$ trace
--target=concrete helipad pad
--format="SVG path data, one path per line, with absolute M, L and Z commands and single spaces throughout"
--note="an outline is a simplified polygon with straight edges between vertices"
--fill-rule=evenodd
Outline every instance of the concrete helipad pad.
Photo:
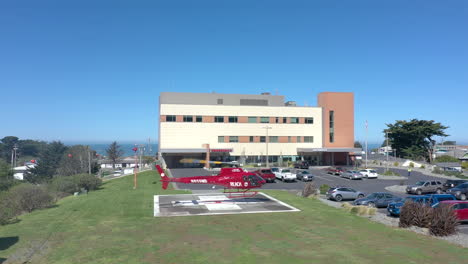
M 259 193 L 253 197 L 249 198 L 231 198 L 223 193 L 210 193 L 206 194 L 188 194 L 166 195 L 154 195 L 154 217 L 175 216 L 204 215 L 231 214 L 256 213 L 291 212 L 296 212 L 300 210 L 289 205 L 263 193 Z

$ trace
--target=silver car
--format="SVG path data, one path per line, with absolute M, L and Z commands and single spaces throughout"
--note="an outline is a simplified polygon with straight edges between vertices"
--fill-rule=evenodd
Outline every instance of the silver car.
M 326 194 L 327 198 L 328 199 L 338 201 L 338 202 L 344 200 L 351 200 L 360 199 L 365 197 L 364 193 L 360 192 L 348 187 L 333 187 L 328 190 Z
M 349 170 L 342 173 L 341 177 L 350 179 L 351 180 L 362 180 L 363 176 L 362 175 L 359 171 Z

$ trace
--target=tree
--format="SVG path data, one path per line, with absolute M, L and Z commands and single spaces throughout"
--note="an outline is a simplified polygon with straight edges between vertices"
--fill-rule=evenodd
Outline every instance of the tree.
M 18 137 L 12 136 L 8 136 L 1 139 L 2 146 L 1 151 L 1 158 L 7 162 L 9 162 L 11 159 L 11 152 L 13 148 L 18 141 Z
M 62 176 L 68 176 L 76 174 L 88 173 L 91 166 L 91 173 L 95 173 L 97 170 L 97 163 L 94 157 L 96 156 L 96 152 L 88 147 L 90 146 L 79 145 L 75 145 L 68 148 L 66 152 L 63 155 L 58 168 L 58 174 Z
M 433 120 L 423 120 L 413 119 L 409 121 L 398 120 L 393 124 L 386 124 L 388 128 L 383 131 L 384 133 L 388 132 L 389 141 L 391 141 L 392 148 L 396 150 L 396 154 L 409 158 L 417 159 L 418 158 L 422 158 L 432 163 L 434 148 L 436 142 L 434 137 L 439 136 L 441 137 L 448 136 L 444 131 L 448 127 L 436 122 Z
M 443 156 L 436 157 L 434 161 L 439 163 L 448 162 L 460 162 L 457 158 L 447 155 L 441 155 Z
M 445 141 L 441 144 L 444 145 L 456 145 L 456 141 Z
M 110 144 L 108 149 L 106 149 L 106 152 L 108 157 L 111 161 L 114 169 L 115 169 L 115 164 L 116 164 L 118 159 L 123 155 L 123 152 L 120 145 L 119 146 L 115 140 L 114 142 Z
M 355 141 L 354 146 L 356 148 L 363 148 L 362 144 L 358 141 Z
M 62 159 L 63 155 L 67 148 L 64 144 L 59 141 L 55 141 L 47 145 L 47 146 L 44 150 L 40 152 L 37 164 L 34 168 L 29 169 L 25 175 L 26 180 L 32 183 L 39 183 L 44 182 L 50 179 L 57 174 L 57 170 Z
M 4 161 L 0 159 L 0 191 L 3 191 L 9 189 L 13 184 L 14 186 L 15 182 L 13 176 L 13 172 L 10 165 Z

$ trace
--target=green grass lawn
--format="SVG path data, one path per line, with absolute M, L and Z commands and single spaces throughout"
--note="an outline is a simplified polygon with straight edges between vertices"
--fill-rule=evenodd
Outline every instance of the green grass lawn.
M 69 197 L 60 201 L 57 207 L 33 212 L 20 218 L 20 222 L 0 227 L 0 239 L 7 237 L 20 238 L 10 247 L 0 244 L 0 258 L 7 258 L 10 263 L 24 262 L 24 255 L 33 256 L 30 263 L 256 263 L 467 263 L 468 250 L 433 238 L 398 229 L 388 227 L 325 205 L 316 200 L 303 198 L 279 191 L 266 191 L 271 195 L 304 211 L 284 213 L 157 218 L 153 217 L 153 194 L 181 193 L 180 191 L 162 190 L 160 184 L 153 184 L 157 179 L 156 172 L 151 171 L 139 174 L 139 189 L 133 190 L 132 175 L 104 183 L 103 189 L 78 197 Z

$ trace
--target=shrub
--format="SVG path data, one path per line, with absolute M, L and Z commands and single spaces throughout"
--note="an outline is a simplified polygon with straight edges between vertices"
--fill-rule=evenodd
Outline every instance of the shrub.
M 322 194 L 326 194 L 326 193 L 330 188 L 330 186 L 326 184 L 324 184 L 320 186 L 320 193 Z
M 434 209 L 433 213 L 432 220 L 429 226 L 429 231 L 431 235 L 438 236 L 446 236 L 451 235 L 456 233 L 458 224 L 458 220 L 456 214 L 450 205 L 442 204 Z
M 31 212 L 36 209 L 39 209 L 47 207 L 51 205 L 54 198 L 42 187 L 30 184 L 25 183 L 14 187 L 9 190 L 8 195 L 14 205 L 14 209 L 17 213 L 24 212 Z
M 311 182 L 306 183 L 302 191 L 302 197 L 308 197 L 317 193 L 317 189 L 313 181 Z
M 394 162 L 393 166 L 394 165 L 396 167 L 400 166 L 399 165 L 399 163 L 398 162 Z
M 350 211 L 353 206 L 348 202 L 343 202 L 345 203 L 342 203 L 341 207 L 345 209 L 346 211 Z
M 359 207 L 358 206 L 354 206 L 353 208 L 352 206 L 350 212 L 354 214 L 360 213 L 359 212 Z
M 434 168 L 432 172 L 436 174 L 441 174 L 444 172 L 438 167 L 434 167 Z
M 59 193 L 72 194 L 75 192 L 79 191 L 79 188 L 73 177 L 67 176 L 65 176 L 61 177 L 55 177 L 49 185 L 49 188 L 53 191 Z
M 361 215 L 366 215 L 368 210 L 368 207 L 366 206 L 357 206 L 358 210 L 358 214 Z
M 99 188 L 102 184 L 102 180 L 92 175 L 88 174 L 77 174 L 72 176 L 71 176 L 75 184 L 77 185 L 78 189 L 84 188 L 88 191 L 95 190 Z
M 439 163 L 448 162 L 458 162 L 460 161 L 456 158 L 448 155 L 441 155 L 443 156 L 436 157 L 434 161 L 435 162 Z
M 17 213 L 14 204 L 11 199 L 10 195 L 9 194 L 5 192 L 6 193 L 0 194 L 0 225 L 4 225 L 9 223 L 13 217 L 15 217 Z
M 417 205 L 415 202 L 411 201 L 406 201 L 404 205 L 401 207 L 400 212 L 399 227 L 406 228 L 412 226 L 413 220 L 413 213 L 416 209 Z
M 415 166 L 413 162 L 410 162 L 409 165 L 409 167 L 414 168 L 414 166 Z
M 420 167 L 421 169 L 425 169 L 425 165 L 423 163 Z
M 368 208 L 368 213 L 367 211 L 368 215 L 375 215 L 377 211 L 377 208 Z
M 461 165 L 462 169 L 467 170 L 468 170 L 468 162 L 465 162 L 465 161 L 461 163 Z
M 399 176 L 401 175 L 390 170 L 387 170 L 389 171 L 384 171 L 386 172 L 382 173 L 382 175 L 387 176 Z

